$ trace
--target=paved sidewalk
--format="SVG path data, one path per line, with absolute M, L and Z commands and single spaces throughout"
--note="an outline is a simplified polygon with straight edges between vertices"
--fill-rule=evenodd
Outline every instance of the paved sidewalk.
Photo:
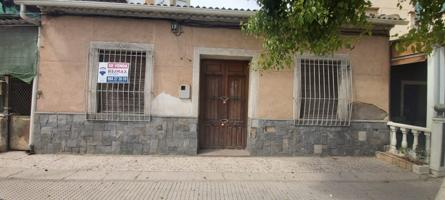
M 156 156 L 115 156 L 85 155 L 81 156 L 69 155 L 35 155 L 29 156 L 21 152 L 0 153 L 0 199 L 159 199 L 380 199 L 434 199 L 442 183 L 442 179 L 422 177 L 386 164 L 373 158 L 349 157 L 206 157 Z

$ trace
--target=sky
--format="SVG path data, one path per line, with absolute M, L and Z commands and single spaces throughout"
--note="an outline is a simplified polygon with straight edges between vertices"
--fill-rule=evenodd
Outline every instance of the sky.
M 201 6 L 212 7 L 216 7 L 223 8 L 221 7 L 230 8 L 236 8 L 253 9 L 257 9 L 259 8 L 256 2 L 256 0 L 191 0 L 191 5 L 193 6 L 197 6 L 197 5 Z

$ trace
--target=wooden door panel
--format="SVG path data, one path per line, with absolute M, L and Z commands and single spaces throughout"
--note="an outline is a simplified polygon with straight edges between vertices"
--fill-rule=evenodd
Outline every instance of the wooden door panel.
M 242 61 L 203 60 L 201 68 L 200 114 L 199 121 L 199 144 L 200 148 L 245 148 L 246 144 L 247 110 L 248 68 L 248 62 Z
M 228 105 L 228 116 L 230 120 L 244 120 L 244 116 L 243 115 L 245 107 L 244 105 L 245 97 L 244 97 L 246 85 L 245 84 L 245 77 L 235 76 L 231 76 L 233 77 L 229 77 L 229 101 L 230 101 Z
M 207 62 L 206 64 L 206 68 L 204 72 L 207 75 L 212 75 L 210 74 L 217 75 L 222 75 L 224 70 L 224 67 L 222 63 L 214 62 Z
M 204 99 L 205 108 L 203 108 L 207 111 L 203 113 L 205 115 L 205 119 L 211 119 L 216 120 L 223 111 L 223 109 L 219 104 L 219 99 L 218 99 L 223 93 L 222 87 L 223 83 L 223 77 L 221 76 L 215 76 L 211 75 L 213 76 L 208 76 L 206 80 L 206 92 L 208 96 L 208 98 Z

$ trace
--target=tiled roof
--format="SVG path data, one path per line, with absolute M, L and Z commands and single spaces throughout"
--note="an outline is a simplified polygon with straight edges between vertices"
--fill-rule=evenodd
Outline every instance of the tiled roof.
M 368 18 L 375 19 L 390 20 L 398 20 L 402 21 L 405 19 L 401 18 L 398 14 L 385 15 L 387 14 L 382 14 L 378 15 L 368 15 Z
M 119 3 L 123 3 L 132 5 L 136 5 L 147 6 L 171 8 L 172 7 L 185 8 L 198 9 L 213 10 L 234 11 L 240 11 L 255 12 L 259 10 L 253 9 L 234 8 L 216 7 L 196 6 L 189 5 L 189 6 L 186 5 L 182 6 L 178 5 L 158 4 L 145 4 L 147 3 L 141 4 L 127 3 L 127 1 L 125 0 L 76 0 L 79 1 L 95 1 L 100 2 Z M 404 21 L 403 17 L 402 19 L 398 14 L 387 15 L 385 14 L 375 15 L 371 14 L 367 16 L 371 19 L 387 20 L 396 21 Z
M 103 2 L 118 3 L 127 3 L 127 0 L 77 0 L 80 1 L 92 1 Z
M 165 4 L 136 4 L 128 3 L 124 0 L 68 0 L 64 1 L 46 0 L 16 0 L 16 3 L 24 3 L 27 5 L 39 6 L 44 13 L 73 14 L 80 14 L 111 16 L 132 17 L 155 18 L 165 19 L 184 20 L 202 21 L 211 22 L 222 22 L 226 23 L 239 24 L 240 21 L 244 21 L 248 19 L 248 17 L 254 15 L 257 10 L 218 7 L 169 5 Z M 390 25 L 403 24 L 406 22 L 397 15 L 369 15 L 370 22 L 375 24 Z
M 182 6 L 178 5 L 158 4 L 146 4 L 148 3 L 141 4 L 129 3 L 125 0 L 76 0 L 79 1 L 92 1 L 101 2 L 118 3 L 122 3 L 133 5 L 149 6 L 166 7 L 172 7 L 193 8 L 203 9 L 216 10 L 223 10 L 244 11 L 250 11 L 254 12 L 259 11 L 256 9 L 252 9 L 234 8 L 216 7 L 196 6 L 189 5 L 189 6 L 186 5 Z M 378 19 L 395 20 L 403 20 L 400 16 L 396 14 L 393 14 L 389 15 L 385 14 L 375 15 L 371 14 L 367 16 L 370 18 Z
M 145 3 L 141 4 L 137 3 L 133 3 L 119 2 L 117 2 L 121 0 L 80 0 L 81 1 L 93 1 L 102 2 L 119 3 L 123 3 L 133 5 L 150 6 L 165 7 L 192 8 L 204 9 L 215 10 L 224 10 L 243 11 L 257 11 L 256 9 L 252 9 L 236 8 L 215 7 L 208 6 L 204 6 L 182 5 L 178 5 L 160 4 L 152 4 L 154 3 L 149 4 Z
M 178 5 L 159 4 L 149 4 L 145 3 L 141 4 L 137 3 L 127 3 L 127 0 L 73 0 L 76 1 L 88 1 L 99 2 L 118 3 L 123 3 L 133 5 L 138 5 L 153 6 L 172 7 L 194 8 L 208 9 L 219 10 L 225 10 L 244 11 L 258 11 L 255 9 L 248 9 L 238 8 L 212 7 L 201 6 L 183 5 L 184 6 Z

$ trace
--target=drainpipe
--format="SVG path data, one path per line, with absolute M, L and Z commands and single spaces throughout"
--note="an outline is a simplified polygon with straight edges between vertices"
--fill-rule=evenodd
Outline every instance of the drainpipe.
M 27 22 L 38 26 L 40 25 L 39 21 L 35 19 L 33 19 L 30 17 L 26 15 L 26 8 L 25 4 L 20 4 L 20 17 Z
M 34 132 L 35 126 L 34 126 L 36 107 L 38 94 L 38 90 L 39 70 L 39 55 L 37 52 L 36 58 L 37 56 L 36 67 L 36 74 L 33 80 L 32 91 L 31 103 L 30 122 L 29 136 L 28 149 L 26 152 L 29 154 L 33 154 L 35 153 L 34 148 Z M 40 48 L 41 38 L 41 30 L 39 26 L 38 30 L 37 41 L 37 50 L 38 52 Z
M 29 154 L 34 154 L 34 131 L 35 125 L 34 127 L 35 121 L 34 123 L 35 118 L 36 102 L 37 98 L 37 94 L 38 86 L 37 88 L 39 74 L 38 71 L 38 64 L 36 67 L 36 75 L 34 79 L 33 80 L 31 105 L 30 120 L 29 138 L 28 145 L 28 149 L 26 152 Z

